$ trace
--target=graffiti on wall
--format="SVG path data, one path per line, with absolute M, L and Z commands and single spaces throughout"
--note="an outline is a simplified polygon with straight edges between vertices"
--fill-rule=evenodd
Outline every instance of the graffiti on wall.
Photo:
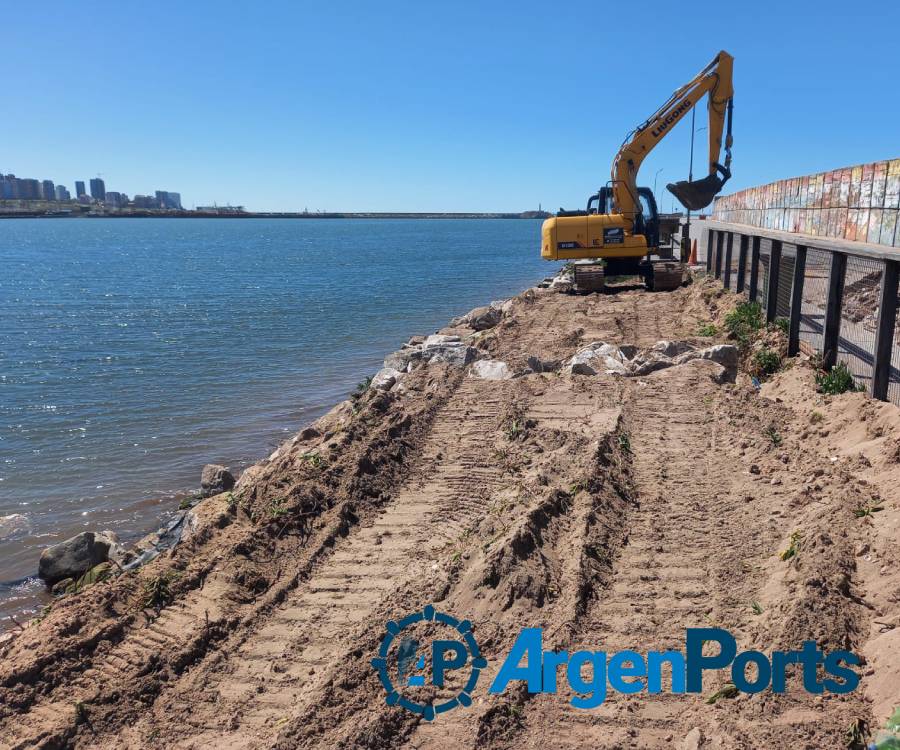
M 900 247 L 900 158 L 782 180 L 744 190 L 716 199 L 712 218 L 722 221 L 749 225 L 763 228 Z

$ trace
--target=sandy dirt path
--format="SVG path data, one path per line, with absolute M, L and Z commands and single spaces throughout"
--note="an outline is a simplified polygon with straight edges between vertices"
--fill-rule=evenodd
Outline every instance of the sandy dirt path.
M 194 536 L 136 576 L 124 576 L 59 602 L 43 621 L 1 648 L 0 748 L 150 748 L 451 747 L 668 748 L 841 747 L 851 722 L 875 722 L 862 690 L 849 696 L 812 696 L 794 686 L 783 696 L 747 695 L 705 703 L 725 679 L 705 684 L 703 695 L 611 695 L 601 706 L 586 712 L 568 706 L 569 694 L 530 696 L 520 689 L 489 697 L 486 686 L 522 625 L 541 626 L 555 648 L 651 651 L 683 648 L 685 628 L 717 625 L 733 632 L 741 648 L 792 648 L 808 637 L 830 647 L 863 648 L 872 635 L 872 617 L 891 618 L 898 604 L 872 577 L 895 564 L 857 571 L 856 554 L 871 532 L 854 513 L 882 477 L 850 471 L 808 425 L 811 405 L 789 389 L 767 399 L 745 381 L 721 385 L 712 362 L 698 362 L 636 378 L 535 373 L 507 381 L 485 381 L 449 367 L 419 367 L 396 393 L 370 395 L 342 407 L 288 443 L 240 481 L 238 498 L 216 497 L 199 506 Z M 496 328 L 472 339 L 485 354 L 521 370 L 530 355 L 552 364 L 595 340 L 646 347 L 663 338 L 706 344 L 695 336 L 698 324 L 721 316 L 724 300 L 698 286 L 655 295 L 634 289 L 587 297 L 526 293 Z M 451 711 L 431 723 L 389 705 L 370 663 L 387 621 L 431 604 L 470 620 L 489 665 L 470 708 Z M 168 580 L 168 597 L 154 606 L 147 601 L 147 583 Z M 894 449 L 885 435 L 868 451 L 870 467 Z M 792 561 L 780 560 L 793 532 L 802 535 L 802 552 Z M 881 688 L 878 718 L 892 700 Z M 895 668 L 881 647 L 872 656 Z

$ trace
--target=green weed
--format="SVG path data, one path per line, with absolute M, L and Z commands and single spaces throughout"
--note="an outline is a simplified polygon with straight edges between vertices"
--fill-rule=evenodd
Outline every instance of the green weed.
M 761 305 L 757 302 L 742 302 L 733 310 L 726 315 L 724 324 L 731 337 L 735 339 L 743 346 L 748 345 L 756 332 L 763 327 L 764 320 Z
M 776 429 L 774 425 L 769 425 L 764 431 L 764 433 L 769 439 L 774 447 L 779 447 L 783 443 L 783 439 L 779 432 Z
M 710 323 L 699 324 L 697 331 L 697 335 L 701 337 L 713 337 L 718 334 L 718 330 L 717 326 L 713 323 L 709 322 Z
M 855 392 L 862 391 L 864 387 L 855 385 L 852 374 L 845 363 L 841 362 L 832 367 L 830 371 L 821 371 L 816 374 L 816 387 L 819 392 L 829 395 L 838 395 L 847 392 Z
M 761 615 L 763 611 L 761 604 L 757 601 L 753 601 L 751 604 L 751 609 L 755 615 Z
M 790 323 L 789 319 L 783 317 L 779 317 L 774 320 L 773 327 L 776 329 L 782 331 L 785 335 L 789 335 Z
M 710 696 L 706 701 L 706 703 L 711 705 L 716 703 L 719 700 L 725 698 L 733 698 L 737 696 L 739 692 L 736 686 L 732 683 L 728 682 L 719 690 Z
M 505 430 L 506 437 L 510 440 L 515 440 L 524 435 L 525 431 L 524 420 L 517 418 L 513 418 L 507 422 Z
M 758 375 L 770 375 L 778 371 L 781 367 L 782 361 L 780 355 L 775 351 L 767 348 L 756 352 L 753 358 L 754 369 Z
M 810 423 L 815 424 L 821 423 L 824 419 L 824 414 L 815 410 L 810 413 Z
M 148 579 L 144 582 L 141 601 L 141 605 L 143 609 L 160 609 L 171 603 L 174 597 L 171 587 L 171 583 L 175 580 L 178 574 L 170 573 L 164 573 Z
M 854 512 L 854 515 L 858 518 L 870 517 L 873 513 L 884 511 L 884 506 L 878 505 L 873 502 L 872 504 L 858 507 Z
M 621 450 L 626 454 L 630 454 L 632 450 L 630 441 L 630 437 L 627 433 L 623 432 L 618 434 L 618 445 Z
M 322 469 L 325 465 L 325 461 L 318 452 L 309 452 L 301 455 L 301 459 L 310 467 L 316 470 Z
M 270 501 L 268 508 L 268 513 L 271 518 L 276 519 L 282 517 L 288 513 L 287 502 L 286 498 L 277 498 Z
M 786 561 L 798 555 L 801 547 L 802 534 L 798 531 L 794 531 L 791 535 L 789 545 L 780 555 L 781 561 Z

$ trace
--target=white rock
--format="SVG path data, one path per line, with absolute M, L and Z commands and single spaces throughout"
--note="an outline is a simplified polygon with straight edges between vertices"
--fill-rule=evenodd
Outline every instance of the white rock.
M 385 367 L 377 372 L 371 382 L 371 387 L 377 390 L 386 391 L 390 389 L 397 381 L 402 376 L 401 372 L 393 368 Z
M 674 364 L 679 365 L 694 359 L 703 359 L 712 361 L 722 366 L 726 372 L 726 379 L 730 382 L 734 382 L 737 374 L 739 363 L 739 351 L 734 345 L 723 344 L 696 351 L 688 351 L 675 358 Z
M 671 341 L 663 340 L 655 343 L 650 350 L 654 352 L 658 352 L 667 357 L 675 357 L 686 352 L 692 351 L 694 347 L 686 342 L 680 341 Z
M 470 373 L 474 377 L 487 380 L 504 380 L 512 378 L 512 373 L 506 363 L 498 360 L 481 360 L 476 362 L 472 365 Z

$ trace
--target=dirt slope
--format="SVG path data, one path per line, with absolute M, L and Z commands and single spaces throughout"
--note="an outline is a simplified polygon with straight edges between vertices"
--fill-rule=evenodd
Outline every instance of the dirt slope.
M 858 394 L 822 400 L 801 365 L 777 376 L 760 394 L 746 380 L 720 386 L 713 363 L 698 361 L 640 378 L 535 373 L 507 381 L 483 381 L 444 365 L 418 368 L 392 393 L 374 393 L 340 406 L 244 475 L 234 496 L 213 497 L 197 508 L 198 523 L 190 539 L 146 568 L 59 601 L 45 617 L 0 648 L 0 748 L 138 748 L 455 747 L 668 748 L 844 747 L 846 729 L 858 719 L 878 727 L 899 701 L 896 637 L 900 623 L 897 482 L 900 477 L 900 419 L 894 407 L 867 402 Z M 489 697 L 486 687 L 522 626 L 543 626 L 546 648 L 652 651 L 683 647 L 684 628 L 717 625 L 734 632 L 741 649 L 795 648 L 805 639 L 867 655 L 863 687 L 848 696 L 812 696 L 801 690 L 795 673 L 785 696 L 763 694 L 704 702 L 723 682 L 705 685 L 704 695 L 612 695 L 590 712 L 571 708 L 568 694 L 530 696 L 519 688 Z M 672 293 L 650 294 L 630 288 L 606 295 L 523 294 L 496 328 L 474 337 L 478 348 L 520 371 L 529 356 L 560 361 L 593 340 L 644 346 L 662 339 L 694 340 L 699 323 L 717 318 L 734 300 L 698 283 Z M 431 721 L 388 705 L 372 665 L 386 622 L 432 603 L 469 621 L 489 664 L 470 705 Z M 798 555 L 781 560 L 793 533 L 800 539 Z M 877 497 L 885 510 L 857 517 Z

